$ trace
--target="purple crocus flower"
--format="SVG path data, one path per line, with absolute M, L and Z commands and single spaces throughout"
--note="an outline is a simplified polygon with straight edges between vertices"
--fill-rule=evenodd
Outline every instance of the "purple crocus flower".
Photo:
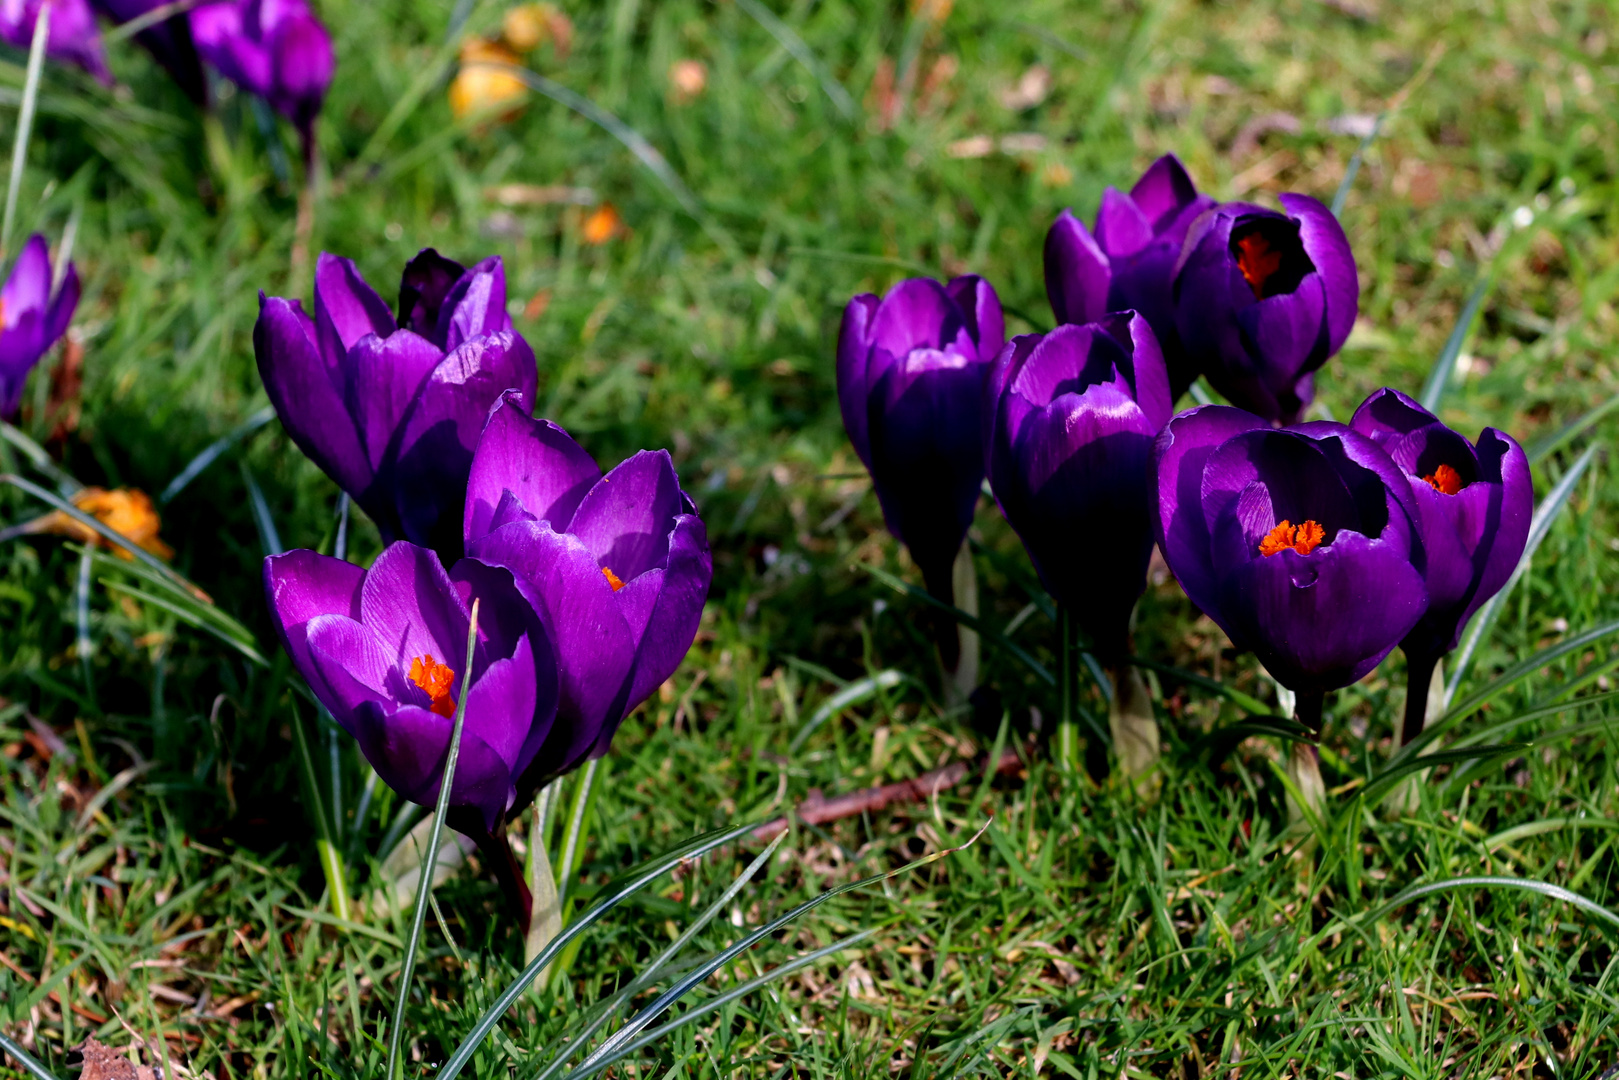
M 507 389 L 515 389 L 527 408 L 537 387 L 536 358 L 508 317 L 502 260 L 494 256 L 467 270 L 427 248 L 405 268 L 398 318 L 364 281 L 353 261 L 322 253 L 316 267 L 313 320 L 296 300 L 263 297 L 253 337 L 260 374 L 271 400 L 292 440 L 369 514 L 387 542 L 402 538 L 437 549 L 451 562 L 460 555 L 462 510 L 474 449 L 491 406 Z
M 870 473 L 890 532 L 906 544 L 933 595 L 952 602 L 951 567 L 972 519 L 984 475 L 982 424 L 984 377 L 1004 343 L 1004 322 L 998 296 L 986 280 L 969 274 L 944 284 L 925 278 L 902 280 L 881 299 L 869 293 L 854 297 L 845 309 L 838 343 L 837 386 L 843 421 L 852 444 Z
M 202 58 L 242 88 L 260 96 L 295 124 L 307 141 L 334 73 L 335 59 L 329 34 L 304 0 L 223 0 L 201 5 L 190 12 L 191 31 Z
M 606 752 L 621 721 L 677 670 L 694 640 L 713 572 L 705 525 L 682 489 L 668 451 L 641 451 L 603 475 L 591 457 L 558 425 L 530 417 L 522 395 L 509 391 L 491 412 L 472 465 L 464 518 L 467 551 L 481 561 L 512 570 L 520 589 L 544 620 L 554 642 L 560 678 L 558 721 L 534 762 L 525 786 L 532 786 Z
M 1386 388 L 1374 392 L 1357 410 L 1349 425 L 1381 446 L 1403 474 L 1412 492 L 1427 558 L 1426 578 L 1429 610 L 1400 643 L 1408 659 L 1409 681 L 1403 742 L 1410 742 L 1422 729 L 1429 685 L 1435 663 L 1457 645 L 1462 630 L 1476 610 L 1505 585 L 1519 561 L 1526 543 L 1533 511 L 1532 477 L 1524 450 L 1510 435 L 1485 427 L 1476 445 L 1439 422 L 1433 414 L 1403 393 Z
M 1173 290 L 1176 323 L 1189 361 L 1230 401 L 1276 424 L 1292 424 L 1302 417 L 1313 396 L 1313 373 L 1345 344 L 1357 316 L 1359 287 L 1353 255 L 1341 226 L 1328 208 L 1303 194 L 1280 195 L 1285 214 L 1247 203 L 1226 203 L 1204 213 L 1191 225 L 1175 274 Z
M 80 284 L 74 265 L 69 261 L 62 283 L 53 298 L 51 294 L 52 268 L 45 239 L 36 233 L 25 243 L 9 276 L 0 292 L 0 418 L 11 419 L 18 410 L 29 372 L 67 329 L 80 296 Z
M 53 0 L 45 54 L 52 59 L 75 64 L 83 68 L 104 84 L 110 85 L 113 80 L 106 63 L 98 29 L 88 0 Z M 0 0 L 0 38 L 9 44 L 25 50 L 30 48 L 43 0 Z
M 191 34 L 186 14 L 182 13 L 170 17 L 137 33 L 135 38 L 170 74 L 181 88 L 194 102 L 201 104 L 206 101 L 206 82 Z M 91 0 L 92 6 L 120 25 L 163 7 L 169 0 Z
M 430 807 L 438 796 L 457 703 L 466 695 L 466 714 L 450 804 L 457 810 L 456 825 L 469 833 L 493 834 L 516 798 L 516 780 L 533 760 L 553 726 L 557 702 L 556 666 L 546 631 L 507 571 L 466 558 L 446 572 L 435 553 L 402 541 L 386 548 L 369 571 L 304 549 L 265 559 L 264 582 L 272 616 L 284 647 L 318 699 L 354 738 L 380 777 L 405 798 Z M 471 672 L 457 670 L 464 664 L 471 602 L 480 600 L 479 632 Z
M 1135 310 L 1149 322 L 1168 367 L 1171 400 L 1180 398 L 1199 372 L 1185 361 L 1176 326 L 1172 301 L 1172 276 L 1188 229 L 1195 217 L 1216 205 L 1212 197 L 1199 194 L 1181 162 L 1172 153 L 1155 160 L 1127 194 L 1108 186 L 1097 214 L 1094 237 L 1069 209 L 1061 212 L 1046 236 L 1044 252 L 1045 282 L 1049 302 L 1059 323 L 1085 324 L 1098 321 L 1108 312 Z
M 1084 325 L 1063 325 L 1048 334 L 1015 337 L 1001 354 L 990 376 L 991 409 L 986 454 L 991 485 L 1000 508 L 1023 541 L 1047 591 L 1079 620 L 1106 665 L 1116 666 L 1125 660 L 1129 616 L 1143 589 L 1153 541 L 1147 474 L 1152 443 L 1173 412 L 1164 361 L 1146 318 L 1127 311 Z
M 1156 534 L 1166 560 L 1190 599 L 1212 618 L 1239 647 L 1254 651 L 1273 676 L 1299 695 L 1301 718 L 1313 696 L 1316 724 L 1323 693 L 1353 683 L 1371 671 L 1420 620 L 1428 606 L 1419 511 L 1404 474 L 1374 441 L 1342 424 L 1317 421 L 1275 431 L 1259 416 L 1226 406 L 1205 406 L 1180 413 L 1160 433 L 1153 449 L 1151 485 L 1157 500 Z

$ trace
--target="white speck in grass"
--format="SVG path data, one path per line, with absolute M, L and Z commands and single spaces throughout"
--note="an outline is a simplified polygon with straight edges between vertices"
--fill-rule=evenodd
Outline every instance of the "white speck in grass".
M 1550 208 L 1551 202 L 1550 198 L 1544 191 L 1536 194 L 1534 200 L 1534 206 L 1537 212 L 1544 212 Z
M 515 318 L 523 313 L 525 307 L 525 303 L 522 299 L 514 298 L 509 301 L 507 306 L 509 315 Z
M 402 224 L 398 222 L 390 222 L 385 226 L 384 233 L 386 239 L 391 242 L 398 242 L 404 236 L 404 229 Z
M 1529 206 L 1521 205 L 1513 212 L 1512 219 L 1513 225 L 1520 230 L 1532 225 L 1534 218 L 1534 212 Z
M 1571 197 L 1577 192 L 1577 183 L 1570 177 L 1565 177 L 1561 178 L 1558 184 L 1559 191 L 1566 197 Z
M 1453 254 L 1447 249 L 1441 249 L 1435 253 L 1435 262 L 1440 266 L 1447 269 L 1455 267 L 1455 259 Z

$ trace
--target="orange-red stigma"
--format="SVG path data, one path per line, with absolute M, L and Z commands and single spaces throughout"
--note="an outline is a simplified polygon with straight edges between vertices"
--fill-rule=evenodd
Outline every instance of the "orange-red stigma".
M 1295 528 L 1289 520 L 1284 519 L 1260 542 L 1259 550 L 1261 555 L 1268 557 L 1285 550 L 1292 550 L 1301 555 L 1307 555 L 1322 543 L 1325 535 L 1323 527 L 1310 518 Z
M 1445 495 L 1456 495 L 1465 486 L 1457 470 L 1446 464 L 1440 464 L 1433 473 L 1423 477 L 1423 480 L 1435 490 Z
M 456 703 L 451 694 L 455 673 L 451 668 L 438 662 L 430 653 L 413 659 L 407 677 L 431 698 L 430 708 L 433 713 L 448 718 L 454 715 Z
M 626 583 L 621 579 L 609 568 L 603 567 L 602 572 L 612 589 L 615 593 L 625 587 Z
M 1267 280 L 1281 268 L 1282 252 L 1274 249 L 1262 233 L 1255 231 L 1237 239 L 1236 244 L 1239 250 L 1237 257 L 1238 266 L 1257 299 L 1265 299 L 1264 287 Z

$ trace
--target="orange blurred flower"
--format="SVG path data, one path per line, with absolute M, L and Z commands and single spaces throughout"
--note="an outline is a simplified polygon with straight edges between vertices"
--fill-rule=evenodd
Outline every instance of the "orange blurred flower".
M 504 45 L 478 38 L 469 38 L 462 47 L 460 55 L 462 65 L 450 87 L 449 99 L 453 114 L 458 120 L 470 114 L 488 112 L 507 107 L 502 117 L 510 118 L 526 100 L 527 88 L 514 73 L 485 65 L 492 64 L 521 65 L 519 57 Z
M 74 506 L 152 554 L 166 560 L 173 556 L 174 550 L 159 538 L 160 519 L 149 495 L 137 489 L 122 488 L 111 490 L 88 486 L 75 494 L 70 499 Z M 98 533 L 59 509 L 25 523 L 18 531 L 25 533 L 61 535 L 91 546 L 98 546 L 106 542 Z M 116 546 L 113 553 L 124 559 L 133 559 L 132 554 Z
M 624 231 L 625 226 L 615 207 L 610 202 L 603 202 L 585 218 L 582 229 L 583 237 L 587 244 L 598 246 L 606 243 Z
M 572 23 L 565 14 L 551 3 L 531 3 L 516 6 L 507 11 L 502 21 L 502 39 L 507 46 L 518 52 L 528 52 L 549 41 L 558 59 L 565 59 L 570 50 L 573 32 Z
M 683 59 L 672 63 L 669 72 L 669 81 L 673 100 L 679 104 L 684 104 L 693 100 L 706 90 L 707 74 L 705 65 L 696 59 Z

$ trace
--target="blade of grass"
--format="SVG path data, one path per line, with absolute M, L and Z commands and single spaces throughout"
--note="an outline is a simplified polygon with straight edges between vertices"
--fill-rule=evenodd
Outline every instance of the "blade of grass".
M 568 885 L 575 870 L 575 863 L 593 783 L 599 764 L 599 759 L 592 758 L 587 764 L 577 784 L 568 824 L 561 862 L 558 867 L 557 904 L 560 911 L 565 903 Z
M 1480 310 L 1494 283 L 1494 260 L 1482 269 L 1466 303 L 1430 372 L 1419 398 L 1420 404 L 1431 412 L 1437 412 L 1451 377 L 1457 359 Z
M 316 829 L 316 847 L 323 874 L 326 880 L 334 916 L 345 921 L 350 920 L 349 898 L 347 894 L 346 869 L 336 843 L 333 823 L 321 794 L 320 782 L 301 717 L 294 705 L 290 724 L 293 734 L 299 775 Z
M 1616 394 L 1566 425 L 1555 433 L 1547 437 L 1528 450 L 1526 455 L 1530 465 L 1534 466 L 1552 453 L 1587 431 L 1619 407 L 1619 394 Z
M 1538 547 L 1548 533 L 1553 522 L 1569 500 L 1579 479 L 1590 465 L 1602 443 L 1592 443 L 1535 509 L 1524 551 L 1509 581 L 1475 615 L 1465 634 L 1450 678 L 1447 683 L 1445 702 L 1447 709 L 1482 641 L 1492 628 L 1513 588 L 1526 572 Z
M 0 223 L 0 260 L 9 257 L 10 245 L 26 162 L 27 149 L 37 105 L 53 5 L 47 2 L 39 5 L 32 34 L 22 98 L 16 129 L 3 219 Z
M 1483 841 L 1484 848 L 1493 851 L 1521 840 L 1566 828 L 1595 828 L 1619 830 L 1619 821 L 1605 818 L 1557 818 L 1534 821 L 1497 832 Z
M 1475 711 L 1494 698 L 1524 679 L 1569 653 L 1574 652 L 1619 631 L 1619 619 L 1575 635 L 1545 649 L 1518 663 L 1450 709 L 1443 719 L 1460 718 Z
M 907 680 L 907 676 L 895 669 L 887 669 L 874 675 L 848 684 L 822 703 L 794 737 L 789 747 L 789 754 L 796 753 L 807 739 L 824 723 L 848 707 L 868 699 L 882 690 L 896 687 Z
M 674 867 L 741 838 L 752 832 L 759 823 L 754 822 L 693 838 L 670 852 L 641 864 L 601 891 L 603 898 L 570 924 L 532 960 L 471 1029 L 437 1075 L 436 1080 L 453 1080 L 466 1065 L 494 1026 L 552 959 L 587 929 L 631 896 Z
M 887 881 L 973 845 L 989 827 L 989 821 L 976 834 L 962 845 L 936 852 L 890 871 L 843 884 L 822 892 L 749 934 L 676 983 L 638 1013 L 585 1059 L 577 1069 L 568 1074 L 568 1080 L 581 1080 L 603 1070 L 624 1053 L 629 1042 L 693 988 L 766 937 L 829 900 L 857 889 Z
M 212 443 L 194 457 L 170 482 L 158 496 L 159 505 L 166 505 L 214 462 L 236 445 L 269 423 L 276 415 L 273 406 L 266 406 L 251 415 L 229 432 Z
M 249 661 L 261 667 L 269 667 L 269 662 L 254 645 L 237 639 L 215 626 L 209 621 L 198 617 L 193 608 L 155 594 L 136 588 L 106 577 L 99 579 L 104 587 L 124 594 L 143 603 L 150 604 L 169 612 L 188 624 L 211 635 L 233 648 Z
M 1548 899 L 1562 901 L 1619 928 L 1619 915 L 1572 891 L 1550 883 L 1503 876 L 1464 876 L 1410 887 L 1389 900 L 1356 916 L 1330 924 L 1312 937 L 1313 942 L 1324 940 L 1364 922 L 1374 922 L 1390 911 L 1432 894 L 1466 888 L 1497 888 L 1529 891 Z
M 171 0 L 140 15 L 103 32 L 102 39 L 104 44 L 110 44 L 127 39 L 173 16 L 185 13 L 205 2 L 205 0 Z
M 94 560 L 93 549 L 87 546 L 81 550 L 75 592 L 76 650 L 85 684 L 87 697 L 94 702 L 95 694 L 92 663 L 93 649 L 90 622 L 90 590 Z
M 29 1054 L 18 1044 L 0 1031 L 0 1047 L 23 1067 L 25 1071 L 36 1080 L 58 1080 L 45 1066 Z
M 240 472 L 248 492 L 251 511 L 264 555 L 269 556 L 278 555 L 284 552 L 276 526 L 266 501 L 247 463 L 243 460 L 240 464 Z
M 817 79 L 823 90 L 845 120 L 852 122 L 858 117 L 858 108 L 849 93 L 794 30 L 756 0 L 737 0 L 737 5 L 764 28 L 777 42 Z
M 452 787 L 466 713 L 477 635 L 480 600 L 474 599 L 471 609 L 467 645 L 462 673 L 461 695 L 455 710 L 449 747 L 425 857 L 421 863 L 425 870 L 420 874 L 410 930 L 406 943 L 399 979 L 399 989 L 389 1033 L 389 1046 L 385 1077 L 392 1080 L 401 1075 L 399 1054 L 402 1043 L 404 1019 L 416 957 L 424 924 L 433 875 L 430 868 L 435 866 Z
M 23 453 L 33 467 L 53 481 L 63 497 L 70 497 L 84 487 L 78 480 L 58 467 L 43 448 L 21 431 L 8 423 L 0 420 L 0 437 Z

